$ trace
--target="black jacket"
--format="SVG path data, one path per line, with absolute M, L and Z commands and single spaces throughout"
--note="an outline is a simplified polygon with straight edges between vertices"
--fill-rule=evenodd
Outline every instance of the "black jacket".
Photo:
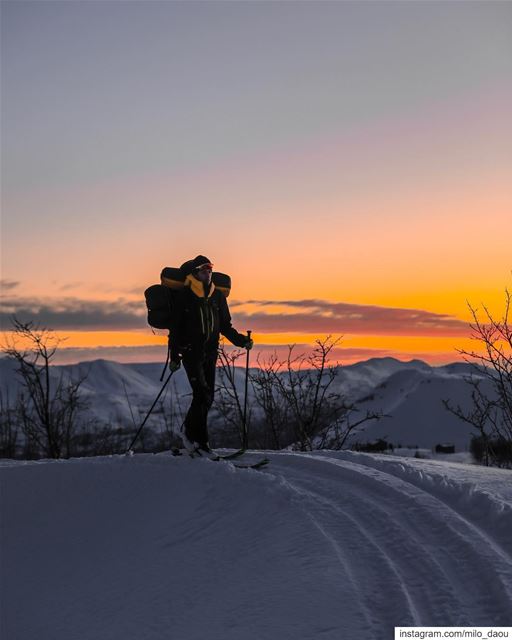
M 219 342 L 220 333 L 236 346 L 244 347 L 248 337 L 241 334 L 232 327 L 230 314 L 226 298 L 223 293 L 212 284 L 208 287 L 191 275 L 186 278 L 185 288 L 174 295 L 172 306 L 172 323 L 170 329 L 171 358 L 176 361 L 180 355 L 192 354 L 197 355 L 216 352 Z

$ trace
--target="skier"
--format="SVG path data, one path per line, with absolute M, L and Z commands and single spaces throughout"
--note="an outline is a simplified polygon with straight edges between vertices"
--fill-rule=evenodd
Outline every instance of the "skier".
M 185 262 L 180 268 L 185 278 L 185 288 L 178 293 L 172 312 L 172 322 L 170 330 L 170 370 L 175 371 L 183 363 L 193 394 L 192 401 L 184 422 L 184 433 L 182 437 L 185 447 L 191 452 L 195 451 L 211 454 L 208 440 L 207 415 L 213 402 L 216 366 L 220 333 L 237 347 L 249 349 L 253 348 L 253 340 L 248 336 L 241 334 L 232 327 L 230 314 L 226 298 L 220 290 L 215 288 L 212 278 L 213 265 L 207 257 L 199 255 L 192 260 Z

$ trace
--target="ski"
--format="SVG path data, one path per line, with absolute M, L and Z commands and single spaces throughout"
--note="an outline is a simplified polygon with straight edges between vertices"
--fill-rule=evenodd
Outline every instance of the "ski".
M 247 450 L 245 448 L 241 448 L 241 449 L 231 453 L 223 455 L 224 454 L 216 454 L 218 460 L 231 460 L 239 457 L 245 454 Z
M 191 451 L 187 449 L 180 449 L 174 446 L 171 450 L 172 455 L 176 456 L 188 454 L 191 457 L 204 457 L 213 460 L 231 460 L 240 457 L 246 453 L 246 449 L 240 449 L 234 452 L 227 454 L 223 455 L 216 452 L 212 450 L 210 457 L 207 452 L 203 452 L 199 449 Z
M 223 461 L 228 462 L 241 456 L 247 451 L 245 450 L 239 450 L 231 454 L 227 454 L 226 456 L 216 455 L 213 457 L 209 457 L 206 455 L 200 453 L 200 451 L 189 451 L 185 449 L 172 448 L 170 453 L 174 456 L 178 456 L 187 455 L 192 458 L 203 458 L 215 462 L 219 462 Z M 236 468 L 247 469 L 260 469 L 266 466 L 271 461 L 267 458 L 264 458 L 254 463 L 232 463 Z
M 267 457 L 255 463 L 240 464 L 234 463 L 233 464 L 236 468 L 247 469 L 260 469 L 264 467 L 270 463 L 270 461 Z

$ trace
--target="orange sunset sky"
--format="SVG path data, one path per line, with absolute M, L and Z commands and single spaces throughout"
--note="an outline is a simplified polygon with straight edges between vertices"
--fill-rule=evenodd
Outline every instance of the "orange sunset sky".
M 235 328 L 252 330 L 256 344 L 252 357 L 292 343 L 307 345 L 328 334 L 344 338 L 334 357 L 346 364 L 372 357 L 420 358 L 434 365 L 458 360 L 457 348 L 471 348 L 467 301 L 500 315 L 512 275 L 512 3 L 504 2 L 60 2 L 2 1 L 1 225 L 2 331 L 8 331 L 12 313 L 54 329 L 64 339 L 58 361 L 73 362 L 101 357 L 122 361 L 156 361 L 165 359 L 165 332 L 152 332 L 145 320 L 144 288 L 159 281 L 160 270 L 203 253 L 233 279 L 229 303 Z

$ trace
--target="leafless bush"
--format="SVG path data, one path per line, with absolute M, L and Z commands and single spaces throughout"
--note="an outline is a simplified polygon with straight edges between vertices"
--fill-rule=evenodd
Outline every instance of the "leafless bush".
M 15 457 L 20 434 L 15 414 L 15 410 L 10 403 L 8 393 L 5 393 L 0 390 L 0 457 L 11 458 Z
M 279 361 L 276 352 L 266 359 L 262 359 L 259 354 L 257 358 L 258 368 L 251 376 L 251 381 L 254 392 L 255 401 L 260 410 L 260 416 L 258 422 L 258 434 L 262 441 L 261 448 L 280 449 L 294 440 L 294 431 L 290 424 L 290 413 L 288 404 L 284 400 L 279 388 L 275 381 L 285 363 Z
M 236 382 L 237 372 L 242 369 L 236 365 L 240 358 L 245 354 L 245 350 L 237 349 L 228 350 L 222 343 L 219 348 L 219 357 L 220 365 L 218 372 L 215 397 L 213 406 L 223 423 L 222 446 L 242 446 L 244 439 L 244 404 Z M 251 410 L 248 406 L 247 423 L 251 423 Z
M 275 353 L 266 359 L 257 356 L 258 367 L 249 375 L 254 402 L 249 432 L 249 443 L 264 448 L 279 449 L 293 444 L 296 448 L 303 451 L 324 448 L 339 449 L 344 446 L 350 434 L 356 429 L 360 430 L 365 422 L 382 416 L 368 413 L 356 419 L 357 407 L 346 400 L 341 393 L 334 388 L 333 384 L 338 374 L 338 365 L 332 365 L 329 360 L 331 352 L 340 341 L 329 336 L 317 342 L 310 356 L 295 355 L 296 346 L 288 346 L 288 357 L 280 361 Z M 221 349 L 222 365 L 220 379 L 221 393 L 217 408 L 232 431 L 239 429 L 242 419 L 242 405 L 235 382 L 235 364 L 241 353 L 233 352 L 229 356 Z
M 296 448 L 303 451 L 315 449 L 341 449 L 349 437 L 356 429 L 360 432 L 363 424 L 370 420 L 380 418 L 380 414 L 367 412 L 364 416 L 354 419 L 354 415 L 358 412 L 356 405 L 346 399 L 342 393 L 333 386 L 339 371 L 339 363 L 331 364 L 330 359 L 331 351 L 340 343 L 340 338 L 334 339 L 331 335 L 323 339 L 316 340 L 314 349 L 309 356 L 299 355 L 294 357 L 294 346 L 290 346 L 286 362 L 273 366 L 273 374 L 269 377 L 275 381 L 276 390 L 280 397 L 281 415 L 287 412 L 290 424 L 294 431 L 294 443 Z
M 511 293 L 506 289 L 505 296 L 505 306 L 503 317 L 497 321 L 484 304 L 481 312 L 468 304 L 473 320 L 470 326 L 472 339 L 478 343 L 480 350 L 458 350 L 465 360 L 473 366 L 474 375 L 468 377 L 467 382 L 471 387 L 472 407 L 466 411 L 459 405 L 454 406 L 448 399 L 443 401 L 447 409 L 476 430 L 480 448 L 482 461 L 487 465 L 508 466 L 512 465 L 512 459 L 503 460 L 502 450 L 509 450 L 512 443 L 512 328 L 510 321 L 512 298 Z
M 78 431 L 79 416 L 87 406 L 80 392 L 80 388 L 84 381 L 84 377 L 76 379 L 66 378 L 61 374 L 59 378 L 51 375 L 50 368 L 60 341 L 50 330 L 37 327 L 31 322 L 21 323 L 17 318 L 13 318 L 13 333 L 2 347 L 3 352 L 17 363 L 17 373 L 22 383 L 22 391 L 16 399 L 11 419 L 15 419 L 25 437 L 25 454 L 29 457 L 37 456 L 37 452 L 52 458 L 69 457 L 72 453 L 74 439 Z M 24 343 L 25 347 L 19 347 L 20 341 Z
M 125 417 L 113 415 L 108 423 L 100 421 L 86 412 L 89 405 L 80 389 L 88 375 L 72 378 L 63 371 L 60 375 L 53 363 L 61 340 L 49 329 L 36 327 L 32 322 L 23 323 L 13 317 L 13 333 L 2 346 L 2 351 L 17 364 L 17 375 L 21 383 L 21 390 L 15 398 L 11 399 L 0 390 L 0 456 L 33 459 L 44 457 L 54 458 L 121 454 L 125 452 L 146 413 L 146 409 L 133 407 L 125 386 L 125 398 L 131 414 L 132 426 L 125 424 Z M 141 451 L 162 451 L 181 444 L 179 435 L 184 413 L 175 388 L 171 404 L 164 402 L 154 411 L 159 427 L 141 432 L 137 449 Z

